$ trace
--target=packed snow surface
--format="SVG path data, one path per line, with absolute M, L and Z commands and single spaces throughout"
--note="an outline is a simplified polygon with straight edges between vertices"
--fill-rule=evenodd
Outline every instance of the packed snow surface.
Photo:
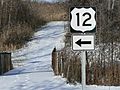
M 1 76 L 0 77 L 0 90 L 82 90 L 82 88 L 80 84 L 76 85 L 77 86 L 66 84 L 66 79 L 62 78 L 59 76 L 54 76 L 53 72 L 51 68 L 51 53 L 54 47 L 55 47 L 58 49 L 60 49 L 64 47 L 64 34 L 65 36 L 64 25 L 68 22 L 58 21 L 55 21 L 51 22 L 39 29 L 38 30 L 27 44 L 22 48 L 13 52 L 12 55 L 13 65 L 16 68 L 6 73 L 5 75 Z M 88 86 L 87 85 L 86 90 L 120 90 L 120 87 L 116 87 L 100 86 L 92 85 L 93 86 Z M 22 64 L 19 68 L 18 65 L 13 61 L 22 61 Z

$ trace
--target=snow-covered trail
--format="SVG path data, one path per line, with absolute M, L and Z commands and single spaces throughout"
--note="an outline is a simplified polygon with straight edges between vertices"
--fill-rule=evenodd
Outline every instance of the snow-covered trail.
M 6 74 L 19 74 L 24 73 L 28 72 L 26 73 L 41 72 L 52 72 L 51 65 L 51 53 L 54 47 L 58 47 L 58 49 L 64 47 L 64 41 L 63 43 L 64 35 L 64 26 L 65 22 L 56 22 L 58 21 L 49 23 L 46 25 L 42 27 L 42 30 L 38 30 L 31 39 L 31 41 L 27 43 L 25 47 L 21 49 L 14 52 L 12 56 L 13 57 L 13 61 L 15 60 L 19 60 L 24 61 L 24 66 L 11 71 L 12 72 Z
M 13 52 L 12 56 L 12 60 L 21 60 L 25 61 L 23 62 L 24 66 L 18 67 L 10 71 L 3 76 L 0 77 L 0 90 L 63 90 L 61 89 L 66 90 L 64 89 L 70 90 L 74 90 L 72 89 L 76 87 L 69 88 L 69 85 L 66 85 L 66 84 L 65 80 L 60 77 L 55 77 L 52 71 L 51 66 L 51 53 L 54 47 L 56 47 L 59 49 L 63 47 L 64 47 L 64 36 L 65 32 L 64 29 L 64 25 L 66 22 L 61 21 L 51 22 L 41 28 L 43 29 L 38 30 L 31 39 L 31 41 L 27 43 L 24 47 L 18 50 Z
M 12 57 L 13 61 L 15 60 L 19 60 L 24 61 L 23 64 L 23 66 L 19 67 L 17 67 L 14 69 L 10 71 L 3 76 L 0 76 L 0 90 L 82 90 L 81 87 L 81 85 L 75 85 L 77 86 L 66 84 L 66 80 L 58 76 L 54 76 L 54 75 L 51 68 L 51 53 L 53 49 L 55 46 L 59 49 L 63 47 L 64 45 L 64 43 L 63 43 L 65 31 L 64 30 L 64 24 L 66 24 L 66 22 L 60 21 L 53 21 L 55 22 L 51 22 L 46 25 L 42 27 L 42 29 L 38 30 L 31 39 L 31 41 L 27 43 L 24 47 L 18 50 L 13 52 Z M 120 87 L 94 86 L 87 86 L 87 90 L 120 90 Z

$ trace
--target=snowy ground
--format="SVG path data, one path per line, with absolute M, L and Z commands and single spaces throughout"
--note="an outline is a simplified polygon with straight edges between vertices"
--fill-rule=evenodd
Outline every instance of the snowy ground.
M 64 45 L 64 43 L 63 43 L 65 31 L 64 30 L 64 25 L 66 22 L 61 21 L 57 21 L 55 22 L 51 22 L 46 25 L 43 28 L 42 26 L 42 30 L 38 29 L 38 32 L 36 32 L 30 42 L 27 43 L 23 48 L 13 52 L 12 56 L 12 60 L 15 61 L 23 61 L 21 67 L 17 67 L 17 64 L 13 63 L 16 68 L 7 73 L 3 76 L 0 76 L 0 90 L 82 90 L 80 84 L 76 85 L 77 86 L 66 84 L 66 80 L 60 77 L 54 76 L 54 75 L 51 68 L 51 53 L 52 49 L 56 46 L 59 49 L 63 47 Z M 120 90 L 120 87 L 94 86 L 86 86 L 87 90 Z

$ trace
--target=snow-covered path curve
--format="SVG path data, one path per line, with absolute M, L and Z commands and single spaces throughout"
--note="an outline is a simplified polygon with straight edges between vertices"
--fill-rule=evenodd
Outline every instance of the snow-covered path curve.
M 23 64 L 23 66 L 19 67 L 17 67 L 14 69 L 10 71 L 3 76 L 0 76 L 0 90 L 63 90 L 75 90 L 76 87 L 67 85 L 65 79 L 63 79 L 60 77 L 55 77 L 52 71 L 51 66 L 51 53 L 54 47 L 56 47 L 59 49 L 63 47 L 64 47 L 64 36 L 65 32 L 64 30 L 64 26 L 66 23 L 67 22 L 59 21 L 53 21 L 55 22 L 51 22 L 46 25 L 41 28 L 43 29 L 38 30 L 31 39 L 31 41 L 27 43 L 24 47 L 12 53 L 12 60 L 19 60 L 24 61 Z
M 63 47 L 64 45 L 63 41 L 65 32 L 64 29 L 64 24 L 66 24 L 66 22 L 61 21 L 57 21 L 55 22 L 51 22 L 46 25 L 43 28 L 42 26 L 42 30 L 38 30 L 34 35 L 30 42 L 27 43 L 24 47 L 24 48 L 18 50 L 14 52 L 13 51 L 12 57 L 13 61 L 16 60 L 20 60 L 24 61 L 24 66 L 18 67 L 17 67 L 4 75 L 5 76 L 0 76 L 0 90 L 82 90 L 81 87 L 81 85 L 77 85 L 75 86 L 66 84 L 66 80 L 60 77 L 58 77 L 54 76 L 54 75 L 51 68 L 51 52 L 55 46 L 58 48 L 58 49 Z M 87 90 L 120 90 L 120 87 L 114 87 L 96 86 L 87 86 Z
M 24 61 L 24 66 L 20 68 L 15 69 L 12 73 L 6 73 L 9 74 L 19 74 L 24 73 L 28 72 L 26 73 L 41 72 L 49 72 L 53 71 L 51 69 L 51 53 L 54 47 L 60 47 L 58 48 L 64 47 L 64 41 L 63 43 L 64 35 L 64 25 L 66 22 L 61 21 L 57 21 L 55 22 L 51 22 L 46 25 L 41 28 L 43 29 L 38 30 L 31 39 L 31 41 L 27 43 L 25 47 L 13 53 L 12 58 L 13 56 L 13 61 L 15 60 L 19 60 Z
M 3 83 L 0 86 L 0 90 L 51 90 L 47 88 L 55 89 L 53 88 L 56 87 L 60 87 L 56 85 L 58 84 L 52 84 L 56 81 L 55 83 L 59 82 L 56 79 L 53 74 L 51 67 L 51 55 L 52 49 L 56 46 L 60 48 L 64 46 L 64 41 L 63 43 L 64 35 L 64 25 L 66 22 L 61 21 L 57 21 L 55 22 L 51 22 L 41 28 L 43 29 L 41 30 L 38 29 L 38 30 L 34 35 L 30 42 L 27 43 L 24 47 L 24 48 L 18 50 L 14 52 L 13 51 L 12 57 L 13 61 L 16 60 L 24 60 L 24 66 L 15 68 L 16 69 L 9 71 L 11 72 L 6 73 L 7 76 L 1 76 L 0 79 L 0 84 Z M 61 84 L 63 83 L 59 84 L 57 85 L 63 85 Z

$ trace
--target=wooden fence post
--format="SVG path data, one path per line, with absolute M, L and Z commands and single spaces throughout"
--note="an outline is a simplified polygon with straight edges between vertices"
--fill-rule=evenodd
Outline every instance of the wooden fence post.
M 13 69 L 13 67 L 11 59 L 11 53 L 3 52 L 1 53 L 0 54 L 0 75 L 2 75 L 6 72 L 7 72 L 12 69 Z
M 3 68 L 2 70 L 2 64 L 1 55 L 0 53 L 0 76 L 2 73 Z
M 56 49 L 55 47 L 52 52 L 52 67 L 55 75 L 58 75 L 59 71 L 58 73 L 58 61 Z
M 1 68 L 1 72 L 0 70 L 1 74 L 1 76 L 4 72 L 4 63 L 3 59 L 4 61 L 4 57 L 1 53 L 0 56 L 1 66 L 0 64 Z
M 58 69 L 59 75 L 62 75 L 62 63 L 61 52 L 59 50 L 58 55 Z

